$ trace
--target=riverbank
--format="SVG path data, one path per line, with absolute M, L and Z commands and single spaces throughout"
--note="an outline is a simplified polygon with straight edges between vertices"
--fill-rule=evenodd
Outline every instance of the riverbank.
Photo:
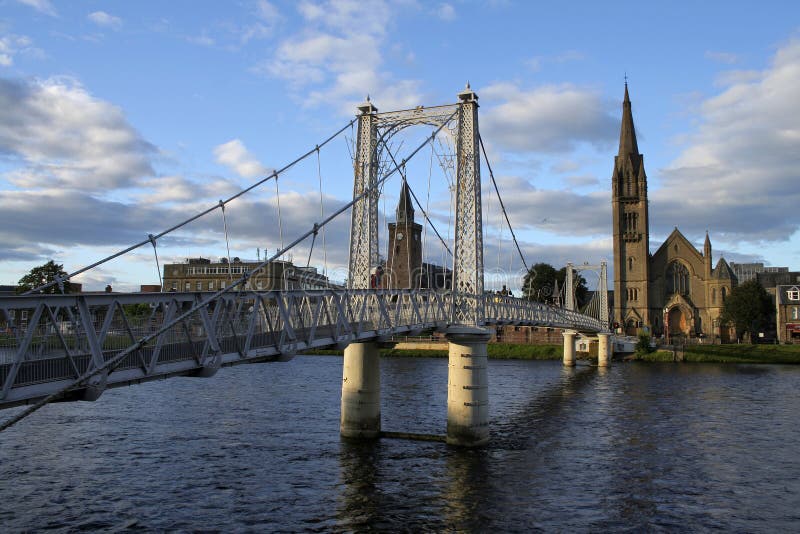
M 491 343 L 486 346 L 489 359 L 549 360 L 560 360 L 563 356 L 563 345 L 526 345 L 506 343 Z M 433 358 L 448 358 L 448 350 L 400 349 L 380 349 L 381 356 L 388 357 L 410 357 Z M 327 355 L 343 355 L 343 350 L 313 350 L 305 352 L 308 354 Z
M 705 363 L 752 363 L 775 364 L 800 364 L 800 345 L 695 345 L 686 346 L 681 357 L 680 350 L 676 355 L 670 350 L 658 350 L 652 353 L 633 357 L 634 360 L 655 362 L 676 361 L 676 356 L 678 361 Z

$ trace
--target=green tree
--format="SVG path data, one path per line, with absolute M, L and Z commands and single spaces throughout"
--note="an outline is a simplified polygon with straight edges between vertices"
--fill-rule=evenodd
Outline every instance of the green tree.
M 752 341 L 753 335 L 765 329 L 770 325 L 775 309 L 773 300 L 757 280 L 750 280 L 734 288 L 725 300 L 721 318 L 724 323 L 734 325 L 739 336 L 749 333 Z
M 44 264 L 33 268 L 19 280 L 16 290 L 16 294 L 21 294 L 51 282 L 55 280 L 57 276 L 64 278 L 69 274 L 65 272 L 62 264 L 56 264 L 52 259 Z M 60 294 L 61 292 L 58 283 L 40 291 L 40 293 L 49 294 Z M 63 281 L 64 293 L 71 293 L 73 288 L 69 281 Z
M 537 263 L 530 268 L 523 281 L 523 295 L 525 299 L 548 303 L 552 303 L 557 296 L 553 294 L 557 281 L 559 291 L 563 291 L 566 278 L 566 266 L 557 271 L 551 264 L 544 263 Z M 579 306 L 583 305 L 587 302 L 588 291 L 586 284 L 586 280 L 577 272 L 573 270 L 573 278 L 576 285 L 576 295 Z

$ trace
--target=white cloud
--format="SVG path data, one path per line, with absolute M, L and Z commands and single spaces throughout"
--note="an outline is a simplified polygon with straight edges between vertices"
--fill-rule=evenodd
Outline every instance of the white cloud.
M 581 143 L 588 143 L 600 148 L 611 147 L 618 137 L 619 118 L 611 114 L 606 103 L 594 92 L 578 88 L 567 84 L 559 86 L 543 86 L 524 91 L 512 83 L 497 83 L 478 91 L 485 106 L 481 118 L 481 126 L 487 137 L 504 149 L 513 151 L 543 153 L 556 152 L 568 152 Z
M 711 51 L 705 51 L 705 57 L 710 60 L 715 62 L 727 64 L 733 64 L 739 62 L 739 57 L 735 54 L 727 52 Z
M 257 160 L 247 149 L 241 140 L 234 139 L 214 148 L 214 154 L 218 163 L 222 164 L 231 169 L 239 175 L 246 178 L 254 178 L 268 174 L 270 171 Z
M 688 235 L 699 234 L 709 227 L 728 241 L 744 240 L 753 242 L 788 240 L 800 227 L 797 206 L 800 205 L 800 191 L 797 187 L 798 170 L 800 166 L 800 109 L 797 105 L 797 96 L 800 92 L 800 40 L 793 40 L 777 51 L 769 66 L 757 79 L 741 80 L 728 86 L 723 92 L 703 102 L 697 115 L 700 125 L 696 132 L 686 138 L 687 147 L 661 174 L 662 188 L 652 194 L 654 220 L 677 222 Z
M 32 41 L 28 36 L 9 34 L 0 37 L 0 66 L 8 67 L 13 65 L 14 61 L 14 56 L 19 53 L 36 51 L 31 47 Z
M 87 15 L 87 18 L 92 22 L 100 26 L 117 30 L 121 28 L 123 23 L 121 18 L 111 15 L 103 11 L 96 11 Z
M 303 30 L 283 40 L 272 57 L 253 69 L 257 72 L 288 81 L 295 95 L 305 106 L 336 105 L 346 114 L 352 114 L 356 103 L 362 101 L 366 94 L 372 94 L 383 110 L 421 103 L 418 91 L 419 82 L 414 80 L 395 80 L 390 72 L 382 70 L 384 48 L 391 50 L 391 44 L 387 42 L 387 30 L 397 12 L 397 2 L 378 0 L 367 2 L 352 0 L 330 0 L 321 3 L 301 2 L 296 7 L 307 24 Z
M 42 13 L 50 16 L 57 17 L 58 13 L 57 12 L 49 0 L 16 0 L 20 3 L 29 6 Z
M 74 80 L 56 79 L 41 81 L 24 81 L 0 79 L 0 151 L 10 159 L 14 168 L 5 175 L 7 180 L 23 188 L 61 186 L 78 189 L 102 191 L 112 188 L 131 186 L 140 178 L 154 175 L 150 159 L 156 149 L 141 137 L 126 120 L 122 111 L 114 105 L 94 97 Z
M 447 3 L 443 3 L 439 5 L 436 11 L 436 15 L 441 19 L 445 21 L 453 21 L 456 17 L 456 10 L 451 4 Z

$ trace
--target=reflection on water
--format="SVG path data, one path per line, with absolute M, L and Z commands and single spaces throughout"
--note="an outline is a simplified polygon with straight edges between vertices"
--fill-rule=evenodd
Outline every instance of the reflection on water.
M 370 443 L 343 441 L 338 436 L 341 359 L 332 357 L 298 357 L 290 363 L 229 368 L 211 380 L 178 379 L 106 392 L 100 402 L 52 405 L 0 437 L 0 522 L 5 530 L 138 528 L 144 530 L 432 531 L 631 530 L 795 530 L 800 518 L 800 461 L 795 451 L 800 440 L 800 367 L 618 364 L 607 369 L 591 367 L 563 368 L 559 362 L 490 361 L 491 444 L 481 450 L 460 450 L 441 443 L 388 439 Z M 445 428 L 447 360 L 383 359 L 383 429 L 441 435 Z

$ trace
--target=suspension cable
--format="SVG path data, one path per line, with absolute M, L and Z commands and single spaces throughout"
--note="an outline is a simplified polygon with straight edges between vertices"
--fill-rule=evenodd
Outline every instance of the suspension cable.
M 493 184 L 499 200 L 502 211 L 512 235 L 513 240 L 527 273 L 529 271 L 528 267 L 516 237 L 515 233 L 508 217 L 508 215 L 501 197 L 485 148 L 482 138 L 479 135 L 479 141 L 490 175 Z
M 320 196 L 320 217 L 324 219 L 324 212 L 323 193 L 321 171 L 320 153 L 319 146 L 317 146 L 317 157 L 318 177 Z M 323 275 L 327 275 L 327 258 L 326 235 L 325 229 L 323 226 L 322 231 L 323 255 Z
M 275 188 L 276 194 L 277 204 L 279 235 L 280 247 L 283 248 L 284 244 L 283 238 L 282 223 L 282 218 L 280 201 L 279 180 L 276 175 L 275 181 Z
M 162 293 L 164 290 L 163 285 L 163 281 L 160 268 L 157 251 L 157 244 L 156 240 L 152 234 L 149 234 L 148 237 L 151 243 L 153 248 L 158 275 Z M 58 284 L 62 294 L 64 293 L 64 289 L 63 282 Z
M 312 154 L 319 148 L 323 147 L 344 132 L 347 128 L 351 128 L 358 118 L 356 117 L 321 143 L 278 170 L 274 170 L 271 174 L 261 179 L 223 201 L 223 204 L 227 204 L 239 197 L 247 193 L 291 168 Z M 150 236 L 148 238 L 104 258 L 92 264 L 79 269 L 69 274 L 64 278 L 67 280 L 138 248 L 151 242 Z M 153 239 L 157 240 L 166 235 L 194 221 L 219 208 L 220 204 L 215 205 L 157 234 L 153 235 Z M 55 280 L 27 291 L 23 295 L 35 293 L 53 286 L 58 282 Z
M 232 281 L 232 274 L 230 254 L 229 240 L 225 209 L 225 205 L 221 199 L 219 202 L 222 214 L 224 231 L 226 244 L 227 260 L 227 269 L 229 276 L 229 281 Z
M 126 356 L 139 349 L 155 338 L 164 333 L 177 324 L 183 321 L 202 308 L 217 300 L 222 295 L 230 292 L 238 285 L 242 285 L 249 277 L 251 273 L 244 273 L 234 284 L 218 290 L 162 326 L 154 332 L 143 337 L 138 341 L 114 356 L 95 369 L 87 371 L 70 384 L 41 399 L 13 417 L 0 424 L 0 432 L 8 428 L 41 408 L 48 403 L 60 398 L 69 391 L 85 384 L 93 377 L 102 372 L 114 369 Z M 307 231 L 283 248 L 254 268 L 251 272 L 256 272 L 271 263 L 324 226 L 349 209 L 358 201 L 373 193 L 390 177 L 400 169 L 398 164 L 373 186 L 367 187 L 358 195 L 319 223 L 315 223 L 313 228 Z M 436 134 L 456 115 L 457 111 L 428 138 L 403 160 L 403 164 L 415 156 L 427 143 L 432 142 Z

